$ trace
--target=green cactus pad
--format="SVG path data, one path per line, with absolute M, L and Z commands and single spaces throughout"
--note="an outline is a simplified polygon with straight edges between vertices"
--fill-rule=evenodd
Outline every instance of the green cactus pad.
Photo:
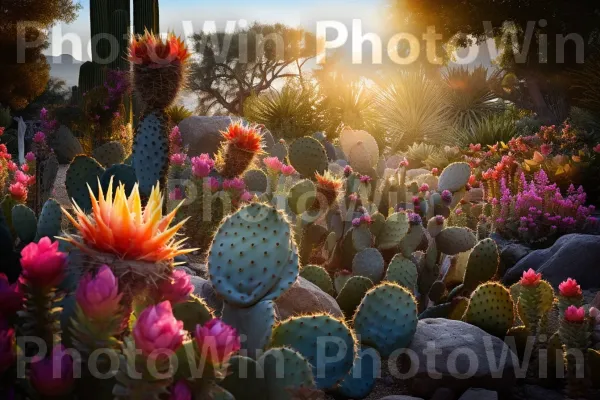
M 379 159 L 379 147 L 374 137 L 365 131 L 357 131 L 349 129 L 344 129 L 340 135 L 340 143 L 344 153 L 349 156 L 351 153 L 353 148 L 360 143 L 365 151 L 368 155 L 372 167 L 376 166 Z
M 361 224 L 360 226 L 356 227 L 352 230 L 352 239 L 353 245 L 355 250 L 359 252 L 366 249 L 371 247 L 373 240 L 372 235 L 367 225 Z
M 432 284 L 428 293 L 428 296 L 430 300 L 437 304 L 441 302 L 447 294 L 447 290 L 445 285 L 443 281 L 437 280 Z
M 88 188 L 88 184 L 94 194 L 98 195 L 98 181 L 104 172 L 104 168 L 94 159 L 83 155 L 78 155 L 72 161 L 67 171 L 65 185 L 70 199 L 73 199 L 82 210 L 87 211 L 91 210 L 91 201 Z
M 104 144 L 96 149 L 92 152 L 92 156 L 102 165 L 107 168 L 115 164 L 122 163 L 126 157 L 125 150 L 121 142 L 116 141 L 112 141 Z
M 386 218 L 385 220 L 385 218 L 381 213 L 377 212 L 371 215 L 371 217 L 372 221 L 369 227 L 373 236 L 378 237 L 381 233 L 385 225 Z
M 400 243 L 399 248 L 400 252 L 406 257 L 410 257 L 416 250 L 423 240 L 425 232 L 425 230 L 422 225 L 411 225 L 409 230 Z
M 402 212 L 398 213 L 394 213 L 387 218 L 385 224 L 377 238 L 377 246 L 383 250 L 392 249 L 397 247 L 408 232 L 410 228 L 407 214 Z
M 39 179 L 38 177 L 37 181 L 39 185 L 39 192 L 40 196 L 39 200 L 40 204 L 46 202 L 50 197 L 54 188 L 55 181 L 58 173 L 59 165 L 57 158 L 54 154 L 50 154 L 50 156 L 46 160 L 39 162 L 37 166 Z
M 417 307 L 415 298 L 408 290 L 394 283 L 385 282 L 369 290 L 364 297 L 357 310 L 353 320 L 353 326 L 364 344 L 374 347 L 379 351 L 382 357 L 387 357 L 396 350 L 406 348 L 411 342 L 416 331 L 417 323 Z
M 499 261 L 499 254 L 497 246 L 494 240 L 488 238 L 480 241 L 473 249 L 470 253 L 464 278 L 464 284 L 466 289 L 470 291 L 474 290 L 478 285 L 493 279 L 497 272 Z
M 28 207 L 22 204 L 18 204 L 12 208 L 12 222 L 15 230 L 21 242 L 25 244 L 32 242 L 35 239 L 37 230 L 37 220 L 34 212 Z
M 163 115 L 155 112 L 143 117 L 138 126 L 135 136 L 133 146 L 133 165 L 139 185 L 140 193 L 146 196 L 150 195 L 151 191 L 158 183 L 165 184 L 163 180 L 167 174 L 169 162 L 169 144 L 166 121 Z
M 274 144 L 269 153 L 270 156 L 273 156 L 278 158 L 281 162 L 285 162 L 288 156 L 288 148 L 285 142 L 281 140 Z
M 262 300 L 274 300 L 295 282 L 299 271 L 297 250 L 293 240 L 290 226 L 283 214 L 271 206 L 258 203 L 253 203 L 242 208 L 225 219 L 217 231 L 212 243 L 208 258 L 210 278 L 218 294 L 234 306 L 248 307 Z
M 62 230 L 62 217 L 63 215 L 60 204 L 54 199 L 49 199 L 44 204 L 40 213 L 37 225 L 37 233 L 35 239 L 37 241 L 44 237 L 48 237 L 52 239 L 60 235 Z
M 354 399 L 362 399 L 368 396 L 375 386 L 376 380 L 381 374 L 381 358 L 375 349 L 367 347 L 360 348 L 359 354 L 354 363 L 352 369 L 339 386 L 337 390 L 342 396 Z
M 439 251 L 448 255 L 453 255 L 470 250 L 476 245 L 476 238 L 474 234 L 470 229 L 462 227 L 448 227 L 440 232 L 435 238 L 438 251 Z
M 315 184 L 311 181 L 307 179 L 298 182 L 290 189 L 288 197 L 288 204 L 291 210 L 297 215 L 299 215 L 310 209 L 315 204 L 317 191 Z
M 106 170 L 100 179 L 101 185 L 105 194 L 108 189 L 112 178 L 113 192 L 121 183 L 125 185 L 126 194 L 129 195 L 137 182 L 137 178 L 135 174 L 135 170 L 131 166 L 124 164 L 115 164 Z
M 247 190 L 251 192 L 256 192 L 263 193 L 267 191 L 268 187 L 268 179 L 265 173 L 261 170 L 251 169 L 244 172 L 243 179 L 246 185 Z
M 301 174 L 305 177 L 311 179 L 314 177 L 315 173 L 323 174 L 328 169 L 328 160 L 325 150 L 320 142 L 310 137 L 303 137 L 296 140 L 290 145 L 289 152 L 289 159 L 292 166 Z
M 321 314 L 309 316 L 294 317 L 280 323 L 273 331 L 271 347 L 290 347 L 298 351 L 311 364 L 316 381 L 316 386 L 321 389 L 326 389 L 334 386 L 345 377 L 352 367 L 356 353 L 356 340 L 352 331 L 344 322 L 329 315 Z
M 438 191 L 441 192 L 447 190 L 455 192 L 465 187 L 471 174 L 471 169 L 468 163 L 462 162 L 457 162 L 449 165 L 443 170 L 439 178 L 438 185 Z
M 352 318 L 358 306 L 365 295 L 374 285 L 370 279 L 362 276 L 354 276 L 346 281 L 342 289 L 340 290 L 336 300 L 338 304 L 348 319 Z
M 240 356 L 233 356 L 230 360 L 226 376 L 220 385 L 234 396 L 236 400 L 252 400 L 264 398 L 267 388 L 267 382 L 262 366 L 254 360 L 248 357 Z
M 300 272 L 300 276 L 306 279 L 311 282 L 317 286 L 322 290 L 332 296 L 334 296 L 335 293 L 332 280 L 327 271 L 322 267 L 314 265 L 308 265 L 304 266 Z
M 301 353 L 292 349 L 284 347 L 272 348 L 260 357 L 257 363 L 263 367 L 266 386 L 266 391 L 257 397 L 247 398 L 253 400 L 263 398 L 271 399 L 284 400 L 291 400 L 302 398 L 297 395 L 303 391 L 310 391 L 315 389 L 315 381 L 311 364 Z
M 173 313 L 176 319 L 182 321 L 184 324 L 184 329 L 190 332 L 194 332 L 197 325 L 203 325 L 215 317 L 213 312 L 203 299 L 193 295 L 192 294 L 187 301 L 179 303 L 173 304 Z
M 246 335 L 246 339 L 242 344 L 242 348 L 248 351 L 248 355 L 254 358 L 256 355 L 261 353 L 269 343 L 276 316 L 273 301 L 262 301 L 252 306 L 244 308 L 240 308 L 232 306 L 224 302 L 221 318 L 227 324 L 235 328 L 239 335 Z
M 396 283 L 408 289 L 410 292 L 414 293 L 417 283 L 418 273 L 416 265 L 409 259 L 398 253 L 393 257 L 388 266 L 385 280 L 387 281 Z
M 338 294 L 340 293 L 347 282 L 352 276 L 350 272 L 348 271 L 339 271 L 335 273 L 334 280 L 333 279 L 334 284 L 334 288 Z
M 366 248 L 355 255 L 352 264 L 352 271 L 354 276 L 363 276 L 368 278 L 375 283 L 379 283 L 383 277 L 384 274 L 385 262 L 379 250 L 372 248 Z
M 509 329 L 512 327 L 515 319 L 514 312 L 514 305 L 512 297 L 508 289 L 498 283 L 491 282 L 480 285 L 473 293 L 470 298 L 469 305 L 462 320 L 476 326 L 493 335 L 500 337 L 504 337 Z
M 438 222 L 436 217 L 431 217 L 428 221 L 427 225 L 427 229 L 430 235 L 430 236 L 435 238 L 446 226 L 446 224 L 445 219 L 442 224 L 438 223 Z
M 301 237 L 299 248 L 300 263 L 303 265 L 308 264 L 314 249 L 320 249 L 327 239 L 327 229 L 321 225 L 313 224 L 309 224 L 302 230 L 301 235 L 297 235 L 296 237 Z
M 518 316 L 523 323 L 530 328 L 530 320 L 533 317 L 528 317 L 528 309 L 536 315 L 536 321 L 538 321 L 553 308 L 555 299 L 555 293 L 553 288 L 550 283 L 544 280 L 541 280 L 536 290 L 540 294 L 535 296 L 533 288 L 528 288 L 524 290 L 520 283 L 513 284 L 510 288 L 510 293 L 514 300 L 518 300 L 515 304 Z
M 373 167 L 373 163 L 370 157 L 370 155 L 364 143 L 360 142 L 352 147 L 348 155 L 348 162 L 356 172 L 363 174 L 368 174 Z

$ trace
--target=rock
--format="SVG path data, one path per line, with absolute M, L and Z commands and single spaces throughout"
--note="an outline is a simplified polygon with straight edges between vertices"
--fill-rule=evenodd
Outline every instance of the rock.
M 489 236 L 497 243 L 500 258 L 499 271 L 500 276 L 502 276 L 510 269 L 516 265 L 518 261 L 519 261 L 533 251 L 531 248 L 517 242 L 510 241 L 505 239 L 497 233 L 493 233 Z
M 550 248 L 533 251 L 523 258 L 505 274 L 503 281 L 506 285 L 510 285 L 518 281 L 524 272 L 531 268 L 542 274 L 543 278 L 551 283 L 554 288 L 558 288 L 559 284 L 568 278 L 576 279 L 583 289 L 600 288 L 600 275 L 597 271 L 597 265 L 600 258 L 600 236 L 577 234 L 570 234 L 560 237 Z
M 531 400 L 564 400 L 564 395 L 559 391 L 552 390 L 536 385 L 527 384 L 519 387 L 519 391 L 522 392 L 520 398 Z
M 343 314 L 335 299 L 323 291 L 318 287 L 300 276 L 293 286 L 277 299 L 275 303 L 279 318 L 283 320 L 293 316 L 316 313 L 328 313 L 338 318 L 344 318 Z
M 441 319 L 423 319 L 418 322 L 416 334 L 404 357 L 402 370 L 408 390 L 413 395 L 429 398 L 440 388 L 447 388 L 458 394 L 472 387 L 477 387 L 506 393 L 510 391 L 516 382 L 515 365 L 518 361 L 517 357 L 503 341 L 488 334 L 479 328 L 461 321 Z
M 215 310 L 217 314 L 220 314 L 223 306 L 223 300 L 219 298 L 212 285 L 210 281 L 204 279 L 197 276 L 191 276 L 191 282 L 194 287 L 194 291 L 193 294 L 201 298 L 206 302 L 208 306 Z
M 430 400 L 455 400 L 456 398 L 455 394 L 451 389 L 445 388 L 438 388 L 433 395 Z
M 472 188 L 472 189 L 466 192 L 464 197 L 462 199 L 468 202 L 477 203 L 483 201 L 483 195 L 484 197 L 483 189 L 479 188 Z
M 205 153 L 212 155 L 216 154 L 219 149 L 222 139 L 221 131 L 226 130 L 233 118 L 226 116 L 216 116 L 212 117 L 206 116 L 193 116 L 185 119 L 178 125 L 181 133 L 183 145 L 188 147 L 188 154 L 190 158 Z
M 591 302 L 590 305 L 598 309 L 600 309 L 600 293 L 599 291 Z
M 498 393 L 494 391 L 476 388 L 471 388 L 464 393 L 458 400 L 498 400 Z
M 412 397 L 414 396 L 396 395 L 392 395 L 381 398 L 379 399 L 382 400 L 423 400 L 422 398 Z
M 48 143 L 55 153 L 58 161 L 61 164 L 69 164 L 75 156 L 84 153 L 83 149 L 79 141 L 67 126 L 62 125 L 54 134 L 50 136 Z
M 209 279 L 209 275 L 208 268 L 207 264 L 195 263 L 190 263 L 187 267 L 194 271 L 194 275 L 196 275 L 204 279 Z

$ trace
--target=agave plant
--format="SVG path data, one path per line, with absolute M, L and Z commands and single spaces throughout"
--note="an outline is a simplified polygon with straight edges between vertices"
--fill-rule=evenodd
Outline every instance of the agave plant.
M 375 97 L 375 102 L 381 123 L 387 132 L 388 143 L 392 151 L 404 148 L 413 142 L 427 140 L 441 136 L 448 128 L 450 124 L 446 96 L 438 83 L 426 77 L 423 72 L 402 72 L 391 80 L 387 86 L 379 89 Z
M 503 103 L 498 99 L 492 88 L 498 85 L 500 78 L 500 70 L 495 70 L 490 73 L 486 67 L 479 66 L 471 70 L 462 66 L 460 67 L 451 67 L 442 73 L 442 80 L 447 88 L 447 97 L 449 108 L 450 117 L 454 126 L 460 129 L 469 129 L 483 119 L 502 111 L 504 107 Z
M 169 118 L 171 122 L 177 125 L 182 121 L 187 118 L 193 115 L 192 111 L 188 110 L 186 107 L 179 105 L 172 105 L 165 110 L 165 111 Z
M 416 143 L 409 146 L 406 153 L 406 157 L 410 160 L 410 165 L 414 167 L 419 167 L 424 165 L 426 160 L 431 156 L 438 152 L 438 148 L 434 145 L 425 143 Z
M 499 142 L 507 142 L 514 137 L 519 136 L 519 129 L 511 115 L 502 114 L 487 117 L 481 120 L 476 122 L 471 126 L 467 128 L 456 128 L 452 130 L 452 134 L 447 136 L 444 141 L 444 143 L 457 145 L 461 147 L 466 147 L 470 144 L 493 145 Z

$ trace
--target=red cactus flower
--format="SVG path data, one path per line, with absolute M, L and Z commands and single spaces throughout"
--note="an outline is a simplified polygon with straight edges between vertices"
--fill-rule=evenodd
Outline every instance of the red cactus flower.
M 170 65 L 178 65 L 185 64 L 190 57 L 190 54 L 184 41 L 173 33 L 168 33 L 166 40 L 146 31 L 144 35 L 132 39 L 129 50 L 129 60 L 134 64 L 146 66 L 152 68 L 159 68 Z
M 532 269 L 527 270 L 529 271 L 524 272 L 520 282 L 521 285 L 530 287 L 537 286 L 541 281 L 541 273 L 537 273 Z
M 262 141 L 262 136 L 260 132 L 256 127 L 244 125 L 240 122 L 234 122 L 236 123 L 231 123 L 226 131 L 222 133 L 224 137 L 230 144 L 239 149 L 254 153 L 258 153 L 262 151 L 263 144 Z
M 582 307 L 578 308 L 572 305 L 568 307 L 568 308 L 565 312 L 564 316 L 566 321 L 574 323 L 579 323 L 584 322 L 585 318 L 585 309 Z
M 317 186 L 322 189 L 329 191 L 335 191 L 339 190 L 342 186 L 343 182 L 332 175 L 327 171 L 322 175 L 318 173 L 315 173 L 315 177 L 317 181 Z
M 580 286 L 578 285 L 576 280 L 569 278 L 565 281 L 559 285 L 559 291 L 561 296 L 568 297 L 578 297 L 582 295 L 582 291 Z

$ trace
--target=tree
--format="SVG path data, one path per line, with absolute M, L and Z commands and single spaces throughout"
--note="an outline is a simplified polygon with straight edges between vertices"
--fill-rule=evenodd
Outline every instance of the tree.
M 57 78 L 51 77 L 48 81 L 44 92 L 32 101 L 21 111 L 16 114 L 26 119 L 33 119 L 38 117 L 42 108 L 53 109 L 65 105 L 72 91 L 67 86 L 65 81 Z
M 14 110 L 24 109 L 30 102 L 43 93 L 49 80 L 49 66 L 42 52 L 48 45 L 45 29 L 60 21 L 69 22 L 75 18 L 80 5 L 72 0 L 3 0 L 0 6 L 0 51 L 2 55 L 0 63 L 0 74 L 2 81 L 0 88 L 0 103 L 10 106 Z M 25 49 L 24 41 L 30 44 Z
M 555 1 L 539 0 L 507 0 L 490 2 L 485 0 L 393 0 L 391 6 L 398 28 L 404 23 L 420 28 L 415 31 L 423 35 L 431 25 L 435 27 L 436 33 L 441 34 L 444 42 L 460 46 L 479 45 L 491 37 L 505 49 L 498 61 L 505 70 L 516 77 L 513 81 L 516 85 L 501 94 L 507 99 L 518 102 L 534 110 L 544 122 L 553 122 L 563 117 L 564 107 L 560 102 L 569 103 L 571 92 L 569 71 L 582 67 L 586 47 L 598 39 L 599 33 L 600 4 L 585 0 L 559 0 Z
M 240 115 L 244 114 L 243 106 L 245 99 L 253 94 L 257 95 L 269 89 L 278 79 L 301 76 L 304 65 L 316 55 L 316 40 L 314 36 L 300 29 L 290 28 L 280 24 L 266 25 L 256 23 L 249 28 L 231 33 L 218 32 L 214 33 L 202 32 L 194 35 L 196 51 L 200 56 L 199 61 L 193 64 L 189 84 L 191 90 L 198 92 L 200 107 L 209 112 L 219 112 L 223 109 L 230 113 Z

